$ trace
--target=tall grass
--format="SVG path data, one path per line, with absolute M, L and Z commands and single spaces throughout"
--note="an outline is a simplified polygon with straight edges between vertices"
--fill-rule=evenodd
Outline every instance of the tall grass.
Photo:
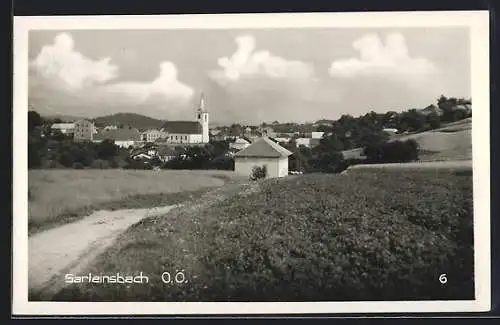
M 314 174 L 267 180 L 230 187 L 224 186 L 206 193 L 203 198 L 170 212 L 168 216 L 145 219 L 122 234 L 111 248 L 99 257 L 86 271 L 97 273 L 127 272 L 131 274 L 143 272 L 150 277 L 150 284 L 129 286 L 80 284 L 67 287 L 53 299 L 61 301 L 342 301 L 393 300 L 444 300 L 474 299 L 472 188 L 471 172 L 431 170 L 360 170 L 353 174 L 341 175 Z M 182 268 L 190 283 L 182 285 L 167 285 L 161 282 L 161 274 L 166 271 L 174 273 Z M 438 276 L 446 272 L 449 280 L 445 286 L 439 283 Z
M 159 171 L 129 170 L 30 170 L 28 174 L 28 197 L 29 227 L 31 231 L 60 223 L 68 222 L 80 216 L 88 214 L 97 209 L 140 208 L 177 201 L 178 193 L 194 193 L 199 190 L 222 185 L 233 178 L 233 173 L 224 171 L 175 171 L 163 170 Z

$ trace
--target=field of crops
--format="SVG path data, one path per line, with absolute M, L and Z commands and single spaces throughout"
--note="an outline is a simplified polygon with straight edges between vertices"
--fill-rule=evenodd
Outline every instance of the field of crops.
M 205 194 L 203 198 L 171 211 L 168 216 L 145 219 L 122 234 L 114 245 L 103 254 L 84 272 L 107 273 L 125 272 L 129 274 L 142 272 L 150 278 L 149 284 L 109 285 L 78 284 L 70 286 L 59 293 L 53 300 L 98 301 L 296 301 L 441 300 L 474 298 L 472 192 L 472 173 L 432 170 L 410 171 L 388 170 L 384 171 L 360 170 L 353 174 L 339 175 L 312 174 L 220 187 Z M 161 280 L 162 271 L 176 274 L 181 269 L 189 283 L 165 285 Z M 448 281 L 445 286 L 438 281 L 439 274 L 447 273 Z
M 219 171 L 180 171 L 120 170 L 29 170 L 28 175 L 28 200 L 29 222 L 30 231 L 37 231 L 46 227 L 71 221 L 78 217 L 90 214 L 93 211 L 101 209 L 142 208 L 170 204 L 172 200 L 181 198 L 180 193 L 194 193 L 210 187 L 223 185 L 225 181 L 234 178 L 233 172 Z

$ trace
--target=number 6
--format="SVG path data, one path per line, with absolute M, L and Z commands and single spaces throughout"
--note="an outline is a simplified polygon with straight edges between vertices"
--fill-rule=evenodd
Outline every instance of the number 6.
M 447 279 L 446 274 L 442 274 L 439 276 L 439 280 L 441 284 L 445 284 L 447 283 Z

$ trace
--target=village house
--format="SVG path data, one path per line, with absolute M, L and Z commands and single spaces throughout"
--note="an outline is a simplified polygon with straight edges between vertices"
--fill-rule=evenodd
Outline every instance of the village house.
M 98 143 L 103 141 L 107 139 L 113 141 L 115 145 L 116 145 L 122 148 L 127 148 L 132 147 L 140 143 L 141 143 L 141 133 L 136 129 L 117 129 L 115 130 L 103 131 L 93 136 L 93 142 Z
M 59 130 L 62 134 L 73 134 L 74 132 L 75 127 L 75 123 L 55 123 L 51 125 L 51 129 L 55 130 Z
M 210 135 L 212 136 L 216 136 L 220 134 L 221 132 L 221 130 L 219 129 L 213 129 L 211 130 L 210 131 Z
M 135 160 L 150 160 L 154 158 L 158 158 L 161 162 L 166 162 L 174 158 L 180 154 L 172 146 L 160 145 L 154 145 L 152 146 L 146 146 L 139 148 L 135 148 L 131 150 L 129 157 Z
M 166 144 L 204 144 L 209 142 L 209 114 L 205 106 L 205 101 L 203 93 L 202 93 L 199 106 L 197 110 L 197 121 L 169 121 L 165 122 L 160 131 L 167 134 L 162 138 Z
M 115 125 L 108 125 L 106 126 L 102 129 L 107 131 L 111 130 L 115 130 L 119 128 Z
M 311 132 L 311 138 L 314 139 L 321 139 L 323 137 L 324 133 L 325 132 Z
M 181 156 L 175 149 L 170 146 L 161 146 L 158 148 L 157 155 L 160 159 L 163 162 L 167 162 L 177 157 L 178 155 Z
M 275 137 L 273 138 L 276 142 L 285 144 L 290 142 L 291 138 L 287 137 Z
M 159 139 L 165 138 L 167 137 L 167 133 L 163 132 L 164 131 L 154 129 L 150 129 L 142 133 L 141 136 L 142 141 L 150 143 L 152 143 Z
M 296 140 L 295 138 L 296 145 L 297 147 L 304 146 L 310 148 L 311 146 L 311 142 L 312 138 L 297 138 Z
M 249 146 L 251 142 L 241 137 L 238 137 L 234 142 L 230 143 L 229 148 L 231 149 L 242 150 Z
M 312 124 L 313 127 L 325 126 L 330 127 L 332 126 L 334 121 L 331 120 L 321 119 Z
M 345 150 L 341 152 L 343 158 L 347 160 L 348 159 L 365 160 L 367 157 L 364 152 L 364 148 L 354 148 L 356 149 Z
M 76 142 L 89 141 L 93 141 L 94 135 L 96 131 L 95 126 L 93 122 L 85 119 L 81 119 L 83 120 L 76 121 L 74 124 L 74 134 L 73 134 L 75 143 Z
M 238 152 L 234 155 L 235 163 L 235 173 L 239 175 L 248 177 L 251 175 L 252 171 L 255 166 L 261 167 L 266 165 L 267 171 L 266 177 L 270 178 L 277 177 L 283 177 L 288 175 L 288 158 L 292 153 L 267 137 L 263 137 L 250 145 L 246 148 Z
M 259 127 L 257 130 L 257 131 L 261 136 L 266 137 L 271 137 L 276 136 L 276 133 L 275 133 L 273 128 L 268 126 L 264 127 Z
M 157 156 L 158 150 L 157 148 L 153 147 L 141 147 L 143 148 L 138 148 L 132 149 L 130 153 L 130 157 L 135 160 L 138 160 L 145 159 L 149 160 L 156 156 Z

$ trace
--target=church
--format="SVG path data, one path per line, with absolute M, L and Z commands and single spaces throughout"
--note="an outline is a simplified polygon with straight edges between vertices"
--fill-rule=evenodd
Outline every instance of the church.
M 202 92 L 199 105 L 196 111 L 196 121 L 166 121 L 163 125 L 160 131 L 164 133 L 163 141 L 168 144 L 204 144 L 209 142 L 209 114 L 206 108 L 204 95 Z

